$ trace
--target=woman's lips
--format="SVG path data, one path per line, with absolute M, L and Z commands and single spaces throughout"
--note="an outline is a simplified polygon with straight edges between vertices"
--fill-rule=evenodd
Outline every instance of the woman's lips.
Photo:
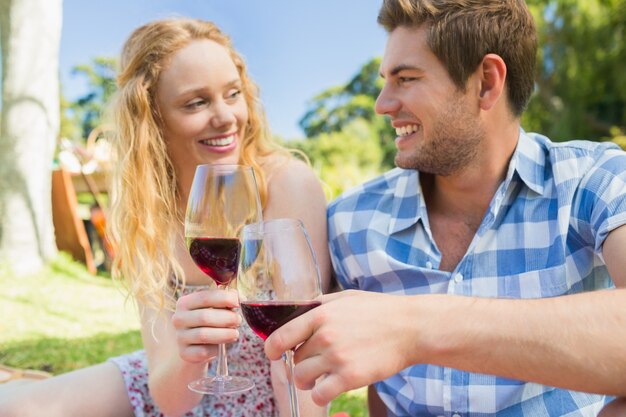
M 218 153 L 223 153 L 228 152 L 232 150 L 236 147 L 237 143 L 236 138 L 236 132 L 227 136 L 217 138 L 200 140 L 199 143 L 204 146 L 210 148 L 210 151 Z

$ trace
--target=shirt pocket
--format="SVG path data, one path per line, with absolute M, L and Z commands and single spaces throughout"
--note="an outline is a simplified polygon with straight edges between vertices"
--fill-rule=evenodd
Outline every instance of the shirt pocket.
M 410 295 L 436 293 L 446 293 L 449 282 L 449 273 L 430 268 L 411 265 L 388 256 L 382 252 L 371 254 L 367 262 L 361 264 L 365 275 L 359 281 L 359 289 L 370 291 L 394 294 Z
M 540 270 L 530 271 L 519 274 L 505 276 L 500 278 L 501 283 L 499 296 L 510 298 L 523 298 L 527 299 L 552 297 L 566 294 L 570 288 L 567 278 L 565 265 L 560 265 Z

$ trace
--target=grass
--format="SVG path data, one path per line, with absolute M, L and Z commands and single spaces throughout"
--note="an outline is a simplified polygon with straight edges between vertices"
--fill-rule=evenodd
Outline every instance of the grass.
M 0 270 L 0 318 L 0 362 L 10 366 L 39 369 L 57 374 L 101 362 L 111 356 L 141 348 L 138 317 L 131 301 L 127 301 L 120 287 L 106 277 L 90 275 L 85 268 L 62 255 L 39 274 L 16 278 L 6 268 Z
M 105 276 L 93 276 L 80 264 L 73 261 L 63 253 L 41 272 L 35 275 L 16 278 L 5 266 L 0 265 L 0 353 L 0 363 L 13 367 L 43 370 L 55 374 L 59 374 L 105 361 L 107 358 L 136 350 L 142 346 L 137 313 L 131 300 L 127 300 L 120 286 Z M 331 403 L 331 414 L 342 411 L 349 413 L 350 417 L 367 417 L 365 389 L 360 389 L 342 395 Z

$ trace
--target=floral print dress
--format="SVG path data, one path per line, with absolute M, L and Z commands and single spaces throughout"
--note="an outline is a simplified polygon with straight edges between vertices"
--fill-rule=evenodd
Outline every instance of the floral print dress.
M 232 395 L 205 395 L 200 404 L 184 415 L 187 417 L 273 417 L 278 415 L 276 404 L 271 383 L 270 362 L 265 355 L 263 349 L 263 340 L 252 331 L 244 320 L 240 328 L 240 337 L 238 341 L 227 346 L 228 364 L 229 375 L 246 377 L 254 381 L 255 387 L 243 393 Z M 143 349 L 135 352 L 110 359 L 121 371 L 132 408 L 136 417 L 164 417 L 154 402 L 150 394 L 148 386 L 148 371 L 146 354 Z M 217 360 L 213 360 L 209 366 L 208 375 L 215 375 Z M 184 293 L 194 291 L 194 287 L 188 286 Z

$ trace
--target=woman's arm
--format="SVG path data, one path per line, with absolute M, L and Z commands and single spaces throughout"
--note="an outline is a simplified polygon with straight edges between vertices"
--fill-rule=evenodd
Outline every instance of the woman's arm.
M 229 309 L 239 306 L 236 290 L 214 290 L 197 291 L 178 299 L 175 313 L 161 312 L 145 309 L 141 315 L 143 343 L 147 354 L 149 374 L 149 388 L 155 402 L 164 414 L 174 417 L 185 414 L 202 400 L 202 395 L 190 391 L 187 387 L 188 383 L 206 375 L 207 363 L 216 356 L 218 343 L 230 343 L 237 340 L 239 336 L 237 328 L 241 321 L 240 316 Z
M 310 237 L 319 265 L 323 293 L 327 292 L 330 286 L 331 268 L 327 238 L 326 199 L 319 180 L 310 167 L 300 160 L 292 159 L 285 163 L 272 165 L 272 172 L 268 176 L 268 200 L 264 213 L 264 219 L 289 218 L 299 219 L 303 222 Z

